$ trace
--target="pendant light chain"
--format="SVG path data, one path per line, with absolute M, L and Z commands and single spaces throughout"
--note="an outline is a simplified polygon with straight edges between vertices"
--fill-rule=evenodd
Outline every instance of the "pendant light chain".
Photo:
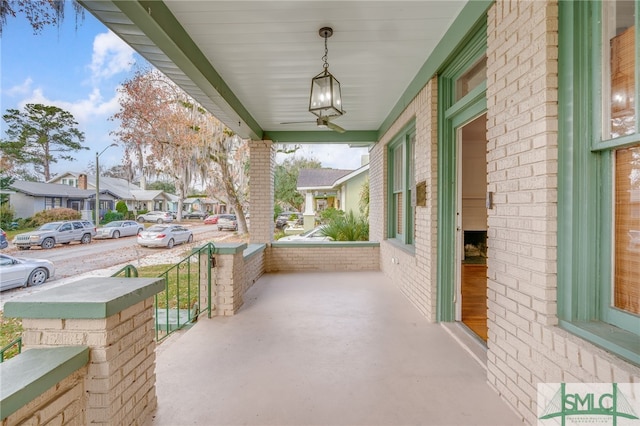
M 325 70 L 327 70 L 329 66 L 328 61 L 328 53 L 327 40 L 328 38 L 325 34 L 324 38 L 325 46 L 325 50 L 324 55 L 322 58 L 323 62 L 324 62 L 323 66 Z

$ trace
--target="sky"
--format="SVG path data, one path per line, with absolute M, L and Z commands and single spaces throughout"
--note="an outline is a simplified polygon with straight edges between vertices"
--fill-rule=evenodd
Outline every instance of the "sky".
M 53 26 L 46 27 L 36 36 L 24 17 L 8 18 L 3 28 L 0 43 L 0 108 L 3 115 L 9 108 L 22 110 L 25 104 L 34 103 L 53 105 L 70 112 L 78 123 L 78 127 L 85 135 L 84 145 L 90 149 L 77 152 L 76 161 L 60 161 L 51 167 L 53 175 L 69 171 L 84 171 L 90 163 L 95 162 L 96 153 L 110 147 L 99 156 L 101 170 L 122 163 L 123 153 L 121 146 L 108 147 L 118 141 L 109 133 L 118 128 L 118 123 L 108 120 L 119 108 L 117 88 L 137 70 L 148 66 L 145 60 L 88 13 L 77 24 L 73 10 L 67 5 L 65 18 L 59 27 Z M 351 149 L 343 145 L 303 145 L 295 155 L 319 160 L 324 167 L 350 170 L 360 168 L 362 155 L 368 153 L 366 148 Z M 6 122 L 0 120 L 1 138 L 5 137 Z M 277 161 L 283 161 L 284 155 L 277 155 Z

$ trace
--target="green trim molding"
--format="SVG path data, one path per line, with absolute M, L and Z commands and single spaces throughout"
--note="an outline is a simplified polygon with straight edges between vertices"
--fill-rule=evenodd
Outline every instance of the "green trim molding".
M 33 348 L 0 364 L 0 420 L 3 420 L 81 368 L 89 363 L 89 348 L 85 346 L 66 346 L 68 347 L 45 348 Z
M 25 296 L 18 299 L 6 302 L 4 306 L 4 316 L 9 317 L 46 319 L 100 319 L 109 317 L 145 300 L 164 290 L 165 286 L 164 278 L 126 278 L 104 277 L 90 277 L 78 281 Z

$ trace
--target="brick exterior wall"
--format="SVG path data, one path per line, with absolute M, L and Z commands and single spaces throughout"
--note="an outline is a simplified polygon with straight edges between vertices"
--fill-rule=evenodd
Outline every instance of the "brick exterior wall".
M 370 240 L 380 242 L 380 268 L 402 291 L 429 321 L 436 321 L 437 247 L 437 79 L 433 78 L 409 105 L 370 153 Z M 415 157 L 415 182 L 427 181 L 426 207 L 415 207 L 414 253 L 387 238 L 388 213 L 387 208 L 388 156 L 388 145 L 414 117 L 416 126 Z
M 375 246 L 349 247 L 337 247 L 331 244 L 324 246 L 320 244 L 302 248 L 299 244 L 286 247 L 282 246 L 272 245 L 268 251 L 267 272 L 281 272 L 342 271 L 362 271 L 379 270 L 379 247 Z
M 153 297 L 143 301 L 105 319 L 23 319 L 23 344 L 25 349 L 41 347 L 77 345 L 85 345 L 90 347 L 90 361 L 84 385 L 87 394 L 86 415 L 87 424 L 144 424 L 149 421 L 152 411 L 156 408 L 155 379 L 155 350 L 153 308 Z
M 271 141 L 249 141 L 250 173 L 249 197 L 251 209 L 250 211 L 251 217 L 249 225 L 250 243 L 268 243 L 273 240 L 274 230 L 273 213 L 274 215 L 274 183 L 275 161 L 275 150 Z
M 25 405 L 2 421 L 2 426 L 8 426 L 21 424 L 37 426 L 50 424 L 61 425 L 74 425 L 83 426 L 87 424 L 84 410 L 85 402 L 84 379 L 87 373 L 87 367 L 83 367 L 61 381 Z
M 556 1 L 525 1 L 509 2 L 497 1 L 488 12 L 487 91 L 488 115 L 488 190 L 494 192 L 494 208 L 488 211 L 488 322 L 489 330 L 488 353 L 488 382 L 530 423 L 537 423 L 536 387 L 539 382 L 640 382 L 640 370 L 585 341 L 558 328 L 556 312 L 557 219 L 558 117 L 557 95 L 558 81 L 558 9 Z

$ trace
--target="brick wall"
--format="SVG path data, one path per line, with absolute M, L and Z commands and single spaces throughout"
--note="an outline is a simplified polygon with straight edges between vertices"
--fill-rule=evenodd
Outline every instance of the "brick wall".
M 295 271 L 300 272 L 323 271 L 354 271 L 379 270 L 379 246 L 336 246 L 336 244 L 313 244 L 303 247 L 299 244 L 288 244 L 282 243 L 272 245 L 268 251 L 267 272 L 290 272 Z
M 557 274 L 557 149 L 558 109 L 557 105 L 558 9 L 556 1 L 498 1 L 490 9 L 488 15 L 488 70 L 487 74 L 488 132 L 488 190 L 494 193 L 494 208 L 488 211 L 488 321 L 489 331 L 488 354 L 488 382 L 530 423 L 537 422 L 536 387 L 539 382 L 640 382 L 640 370 L 581 339 L 557 328 Z
M 433 78 L 409 105 L 370 153 L 371 164 L 370 173 L 370 240 L 380 241 L 380 268 L 402 291 L 429 321 L 435 321 L 436 314 L 437 250 L 437 79 Z M 415 165 L 415 182 L 427 181 L 426 207 L 415 207 L 415 246 L 409 251 L 400 245 L 386 239 L 388 218 L 387 203 L 388 158 L 387 146 L 413 118 L 416 126 Z
M 155 350 L 153 310 L 153 297 L 143 301 L 105 319 L 23 319 L 23 342 L 25 349 L 38 347 L 80 345 L 90 346 L 90 360 L 84 386 L 87 393 L 86 417 L 87 423 L 98 424 L 142 424 L 149 419 L 156 406 L 155 387 Z
M 2 426 L 23 424 L 36 426 L 49 424 L 62 425 L 77 425 L 81 426 L 87 424 L 84 411 L 85 403 L 84 380 L 87 373 L 87 367 L 83 367 L 53 386 L 6 418 L 2 422 Z
M 250 149 L 250 177 L 249 196 L 251 208 L 251 218 L 249 226 L 250 238 L 250 243 L 268 243 L 272 241 L 274 233 L 274 224 L 272 219 L 274 210 L 274 182 L 275 160 L 275 151 L 271 141 L 250 141 L 249 145 Z

